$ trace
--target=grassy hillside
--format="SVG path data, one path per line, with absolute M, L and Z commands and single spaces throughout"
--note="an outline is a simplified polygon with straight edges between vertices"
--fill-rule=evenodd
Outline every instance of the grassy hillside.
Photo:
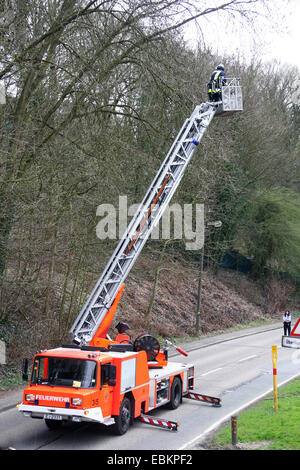
M 126 321 L 131 328 L 128 332 L 133 340 L 140 333 L 146 332 L 155 336 L 162 342 L 165 337 L 184 340 L 196 337 L 195 331 L 198 288 L 199 262 L 194 259 L 188 259 L 180 254 L 174 255 L 165 254 L 157 273 L 160 254 L 151 247 L 146 249 L 140 256 L 128 278 L 123 295 L 109 333 L 112 338 L 117 334 L 115 327 L 119 321 Z M 248 276 L 232 270 L 219 269 L 217 274 L 205 270 L 202 277 L 202 295 L 199 336 L 214 334 L 230 328 L 237 328 L 251 324 L 259 324 L 273 320 L 281 319 L 282 309 L 286 308 L 291 287 L 283 281 L 258 282 L 253 280 Z M 15 381 L 18 375 L 23 357 L 32 357 L 36 350 L 60 346 L 64 342 L 71 342 L 68 327 L 58 315 L 61 294 L 60 273 L 55 273 L 57 290 L 51 290 L 50 309 L 48 317 L 41 313 L 44 303 L 44 290 L 36 291 L 34 300 L 29 289 L 20 289 L 18 296 L 19 314 L 11 316 L 5 327 L 7 343 L 7 365 L 0 368 L 0 383 L 10 383 Z M 79 312 L 81 305 L 72 309 L 69 320 L 70 324 Z M 95 274 L 86 291 L 87 296 L 95 282 Z M 296 308 L 293 302 L 289 301 L 290 309 Z M 155 277 L 157 281 L 156 290 L 154 293 Z

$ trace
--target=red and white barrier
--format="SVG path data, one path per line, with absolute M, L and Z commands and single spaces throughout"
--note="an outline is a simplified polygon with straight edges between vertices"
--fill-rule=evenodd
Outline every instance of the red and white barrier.
M 188 394 L 183 397 L 186 398 L 187 398 L 205 402 L 213 404 L 215 406 L 221 406 L 221 399 L 216 397 L 213 397 L 205 395 L 192 391 L 188 391 Z
M 140 419 L 141 422 L 158 427 L 159 427 L 173 431 L 177 431 L 179 424 L 176 422 L 154 417 L 147 415 L 141 415 L 139 419 Z

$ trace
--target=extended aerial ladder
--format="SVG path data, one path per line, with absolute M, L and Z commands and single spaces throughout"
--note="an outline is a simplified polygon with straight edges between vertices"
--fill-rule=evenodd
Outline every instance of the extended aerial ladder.
M 231 80 L 224 89 L 222 102 L 204 103 L 196 107 L 191 116 L 186 120 L 131 222 L 101 276 L 71 329 L 75 345 L 63 345 L 59 348 L 38 351 L 34 358 L 30 382 L 23 392 L 23 401 L 17 408 L 26 416 L 39 419 L 43 418 L 49 429 L 56 429 L 65 422 L 94 422 L 113 427 L 115 434 L 125 434 L 134 419 L 150 425 L 173 431 L 177 431 L 178 423 L 167 419 L 145 414 L 165 405 L 174 410 L 179 406 L 183 398 L 207 403 L 213 406 L 221 406 L 221 398 L 204 395 L 194 390 L 195 380 L 195 368 L 193 364 L 184 362 L 173 362 L 168 360 L 168 345 L 175 346 L 176 350 L 185 356 L 189 355 L 166 339 L 163 352 L 157 339 L 147 334 L 138 335 L 133 344 L 127 335 L 121 335 L 126 324 L 120 323 L 119 333 L 115 340 L 109 339 L 108 332 L 124 287 L 124 282 L 141 250 L 171 199 L 183 176 L 185 170 L 211 121 L 215 115 L 224 115 L 241 110 L 241 89 L 236 78 Z M 27 361 L 24 365 L 23 377 L 27 380 Z
M 185 121 L 139 207 L 103 272 L 70 330 L 74 342 L 81 345 L 97 345 L 97 339 L 106 337 L 113 317 L 124 287 L 124 282 L 151 233 L 152 229 L 156 226 L 175 192 L 196 149 L 215 115 L 225 115 L 242 110 L 242 93 L 238 78 L 227 79 L 227 85 L 222 88 L 222 102 L 207 102 L 197 106 L 189 118 Z

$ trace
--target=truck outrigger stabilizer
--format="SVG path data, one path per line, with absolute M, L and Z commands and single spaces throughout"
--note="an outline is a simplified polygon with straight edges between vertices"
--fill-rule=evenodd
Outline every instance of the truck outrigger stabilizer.
M 206 395 L 201 394 L 193 391 L 194 390 L 189 390 L 188 394 L 183 397 L 185 398 L 201 401 L 212 404 L 212 406 L 217 407 L 221 407 L 221 398 L 214 397 Z
M 158 427 L 172 431 L 177 431 L 178 429 L 179 423 L 161 418 L 154 417 L 147 415 L 143 415 L 143 414 L 137 419 L 140 421 L 146 424 L 152 425 L 153 426 Z

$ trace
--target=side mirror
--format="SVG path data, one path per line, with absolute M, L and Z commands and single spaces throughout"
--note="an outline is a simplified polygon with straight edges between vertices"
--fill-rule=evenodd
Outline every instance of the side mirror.
M 27 358 L 24 358 L 23 361 L 22 372 L 23 370 L 22 375 L 23 382 L 24 381 L 28 381 L 28 364 L 29 362 Z

